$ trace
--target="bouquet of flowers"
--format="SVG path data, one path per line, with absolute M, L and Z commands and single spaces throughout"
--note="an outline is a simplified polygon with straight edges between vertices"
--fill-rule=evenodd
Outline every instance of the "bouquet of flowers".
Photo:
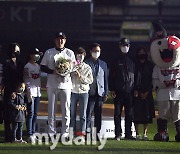
M 70 73 L 71 71 L 71 60 L 67 59 L 65 59 L 61 54 L 57 54 L 54 56 L 55 64 L 56 73 L 62 76 L 64 76 Z

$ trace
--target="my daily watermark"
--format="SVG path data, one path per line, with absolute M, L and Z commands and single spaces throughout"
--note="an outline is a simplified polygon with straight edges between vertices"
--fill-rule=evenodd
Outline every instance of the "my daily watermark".
M 47 133 L 37 133 L 33 134 L 35 135 L 37 139 L 36 142 L 32 143 L 34 145 L 38 144 L 39 145 L 43 145 L 43 138 L 44 140 L 44 144 L 46 145 L 50 145 L 50 150 L 54 150 L 59 142 L 60 142 L 64 145 L 74 145 L 72 144 L 79 145 L 95 145 L 99 144 L 98 146 L 98 150 L 102 150 L 104 147 L 106 143 L 107 139 L 108 138 L 103 135 L 101 137 L 100 133 L 96 133 L 96 128 L 94 127 L 92 128 L 92 132 L 88 133 L 86 133 L 86 138 L 83 136 L 76 136 L 75 138 L 73 130 L 71 127 L 69 132 L 68 139 L 67 136 L 64 136 L 59 133 L 58 133 L 55 135 L 50 135 Z M 98 140 L 99 142 L 96 141 Z

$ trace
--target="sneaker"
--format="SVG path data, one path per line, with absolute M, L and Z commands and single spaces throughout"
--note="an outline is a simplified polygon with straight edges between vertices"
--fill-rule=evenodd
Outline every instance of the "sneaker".
M 67 138 L 69 137 L 69 133 L 66 132 L 62 134 L 62 137 Z
M 125 136 L 125 139 L 128 140 L 136 140 L 136 138 L 132 136 Z
M 121 136 L 120 135 L 116 135 L 114 139 L 118 141 L 122 140 L 121 139 Z
M 26 144 L 27 142 L 22 139 L 21 139 L 17 142 L 19 143 Z
M 142 138 L 142 140 L 147 141 L 149 140 L 147 135 L 144 134 Z
M 77 141 L 78 138 L 78 142 L 82 142 L 85 143 L 85 136 L 79 136 L 75 138 L 74 137 L 73 141 Z
M 141 136 L 140 135 L 136 135 L 136 140 L 140 140 Z
M 16 139 L 15 139 L 11 142 L 14 143 L 19 143 L 21 141 Z
M 35 144 L 36 142 L 36 136 L 32 135 L 29 137 L 28 138 L 27 142 L 28 140 L 28 143 Z
M 79 131 L 74 134 L 77 136 L 85 136 L 85 133 L 84 133 L 80 131 Z

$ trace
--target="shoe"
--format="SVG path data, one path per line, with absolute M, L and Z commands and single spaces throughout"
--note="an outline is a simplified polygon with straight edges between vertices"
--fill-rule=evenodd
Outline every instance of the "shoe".
M 136 138 L 132 136 L 125 136 L 125 139 L 130 140 L 136 140 Z
M 140 137 L 140 135 L 136 135 L 136 140 L 140 140 L 141 135 Z
M 87 133 L 91 133 L 91 128 L 87 128 L 86 131 Z
M 69 133 L 66 132 L 62 134 L 62 137 L 68 138 L 69 137 Z
M 7 143 L 13 143 L 14 141 L 14 140 L 9 138 L 5 138 L 4 142 Z
M 24 141 L 21 137 L 21 139 L 16 141 L 16 143 L 20 143 L 25 144 L 28 142 Z
M 85 133 L 84 133 L 80 131 L 79 131 L 74 134 L 77 136 L 85 136 Z
M 14 143 L 19 143 L 20 141 L 21 140 L 17 140 L 16 138 L 11 142 Z
M 21 143 L 27 144 L 27 142 L 23 140 L 20 140 L 20 144 Z
M 118 141 L 122 140 L 121 139 L 121 136 L 120 135 L 116 135 L 114 139 Z
M 142 140 L 147 141 L 149 140 L 147 135 L 144 134 L 142 138 Z
M 30 136 L 29 136 L 27 141 L 29 142 L 27 143 L 35 144 L 37 139 L 36 136 L 32 135 Z
M 73 140 L 74 142 L 77 141 L 78 138 L 78 142 L 82 142 L 85 143 L 86 139 L 85 141 L 85 136 L 78 136 L 79 137 L 75 137 Z

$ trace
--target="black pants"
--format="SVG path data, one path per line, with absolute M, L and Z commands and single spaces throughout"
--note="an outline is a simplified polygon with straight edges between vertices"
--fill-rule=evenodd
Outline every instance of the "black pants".
M 4 126 L 4 138 L 5 142 L 11 142 L 12 140 L 12 125 L 10 117 L 11 113 L 10 114 L 11 110 L 10 111 L 11 107 L 9 104 L 10 98 L 10 93 L 5 91 L 4 96 L 3 110 Z
M 3 103 L 4 102 L 0 101 L 0 124 L 4 123 L 3 122 Z
M 127 137 L 127 138 L 132 135 L 131 127 L 132 125 L 132 97 L 131 93 L 121 92 L 116 92 L 116 98 L 114 98 L 114 114 L 115 130 L 115 135 L 122 135 L 121 121 L 122 113 L 122 109 L 124 105 L 125 113 L 125 137 Z
M 87 114 L 86 119 L 87 117 L 87 123 L 86 125 L 87 129 L 91 129 L 91 120 L 93 112 L 94 112 L 95 122 L 96 132 L 99 133 L 101 129 L 102 113 L 102 109 L 103 101 L 102 97 L 101 97 L 97 95 L 98 96 L 90 96 L 88 102 L 87 110 Z
M 4 121 L 4 138 L 5 142 L 11 142 L 12 140 L 12 128 L 11 121 L 9 117 L 10 113 L 9 109 L 6 109 L 10 107 L 7 105 L 5 105 L 6 110 L 5 108 L 3 113 Z

